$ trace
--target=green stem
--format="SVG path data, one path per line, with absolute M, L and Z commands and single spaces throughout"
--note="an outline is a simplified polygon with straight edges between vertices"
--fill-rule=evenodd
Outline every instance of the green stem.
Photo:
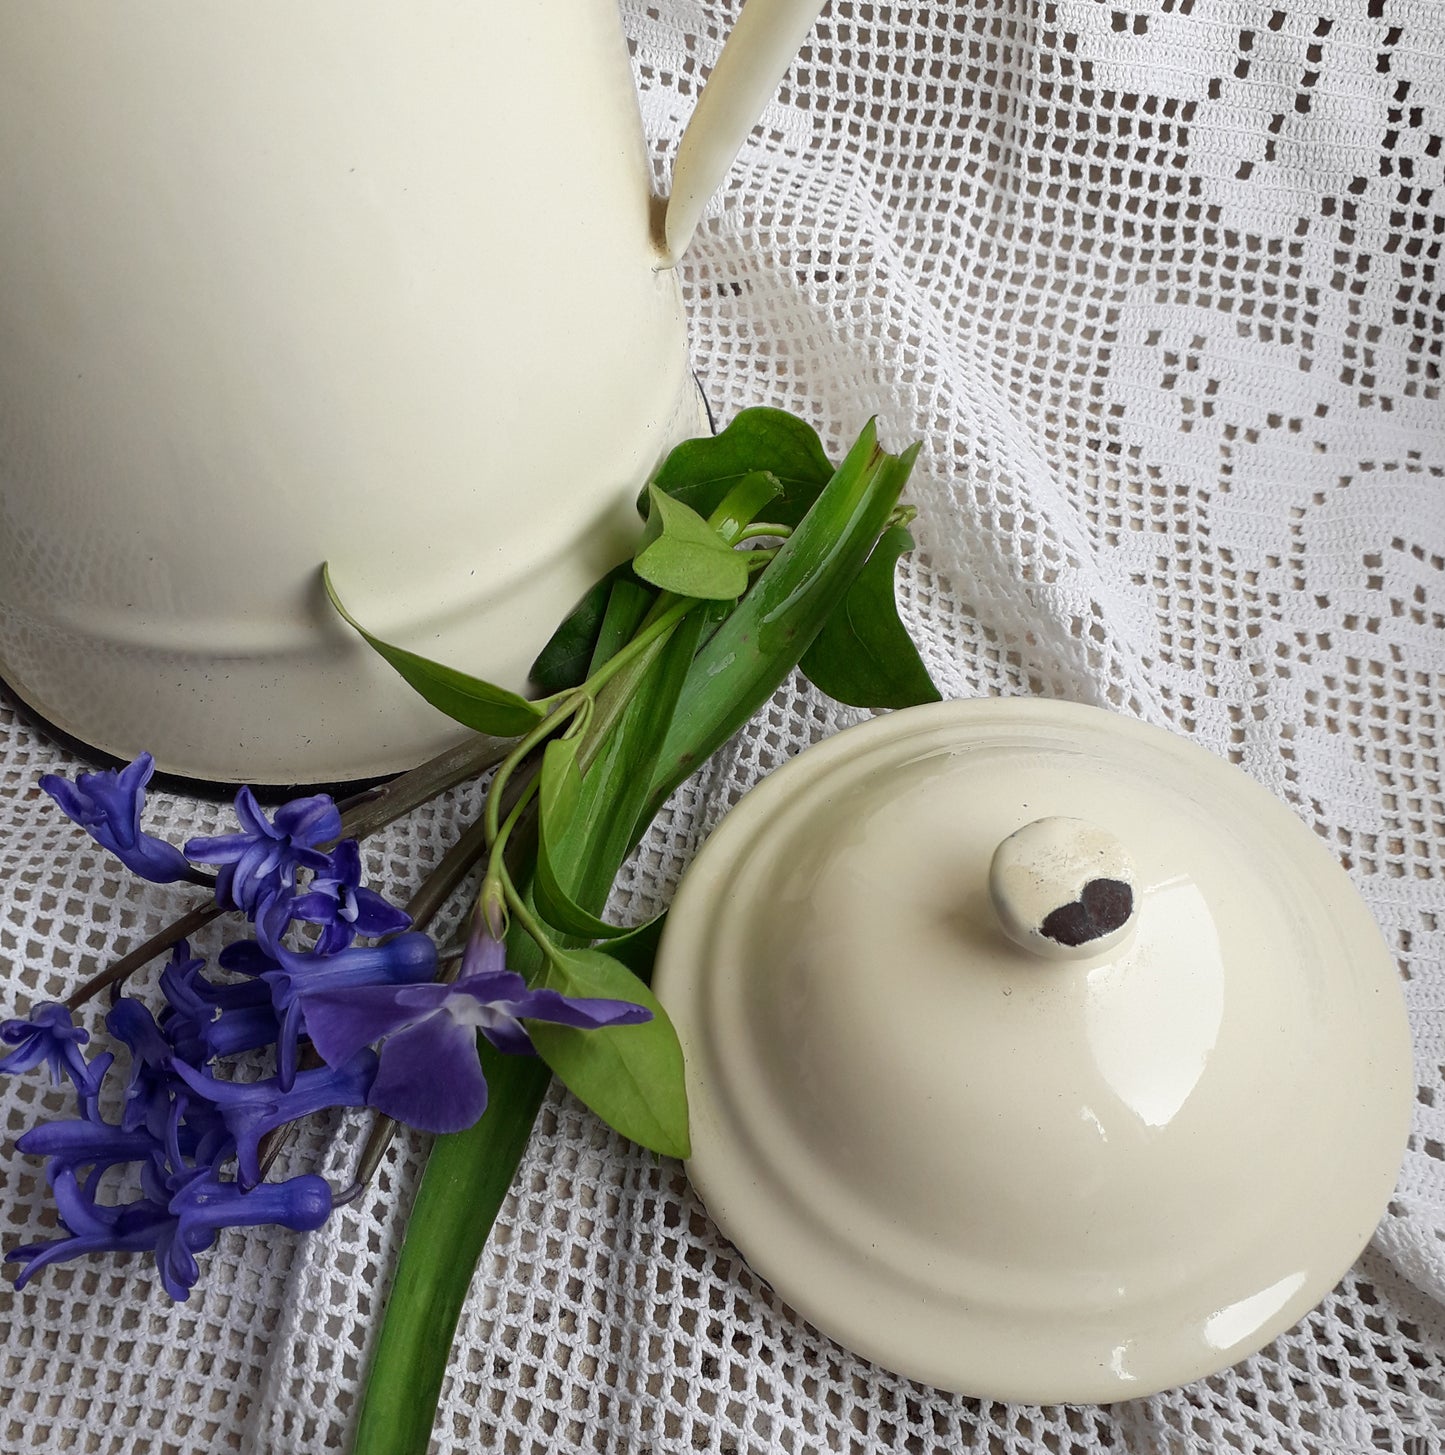
M 673 598 L 665 592 L 650 610 L 643 630 L 624 648 L 600 666 L 589 678 L 581 690 L 594 697 L 601 687 L 660 639 L 668 634 L 689 610 L 699 604 L 695 598 Z
M 555 732 L 561 724 L 581 710 L 587 699 L 587 686 L 566 694 L 561 703 L 517 743 L 500 765 L 488 790 L 483 818 L 488 846 L 495 845 L 500 829 L 500 817 L 503 794 L 511 775 L 532 750 Z
M 552 1074 L 541 1059 L 501 1055 L 481 1039 L 481 1062 L 491 1092 L 488 1113 L 469 1130 L 436 1138 L 411 1215 L 370 1368 L 352 1448 L 353 1455 L 425 1455 L 429 1445 L 436 1407 L 460 1313 L 476 1266 L 512 1182 Z

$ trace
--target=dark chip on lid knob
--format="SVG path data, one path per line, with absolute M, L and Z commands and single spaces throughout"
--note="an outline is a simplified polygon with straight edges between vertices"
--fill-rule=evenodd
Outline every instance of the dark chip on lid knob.
M 1088 882 L 1077 899 L 1050 912 L 1039 927 L 1042 935 L 1064 946 L 1073 947 L 1087 944 L 1111 934 L 1126 924 L 1133 910 L 1134 897 L 1130 884 L 1114 878 L 1098 878 Z
M 1035 955 L 1051 959 L 1087 957 L 1117 946 L 1129 932 L 1137 909 L 1136 871 L 1131 857 L 1113 833 L 1078 818 L 1053 816 L 1028 823 L 1004 840 L 993 856 L 989 877 L 990 895 L 1001 926 L 1013 941 Z

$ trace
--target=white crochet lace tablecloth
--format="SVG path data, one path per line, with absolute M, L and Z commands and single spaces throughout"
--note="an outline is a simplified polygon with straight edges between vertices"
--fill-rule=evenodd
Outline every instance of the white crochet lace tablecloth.
M 435 1435 L 438 1451 L 768 1452 L 1268 1452 L 1273 1455 L 1439 1454 L 1445 1429 L 1445 548 L 1442 245 L 1445 240 L 1445 8 L 1428 0 L 961 0 L 935 7 L 834 0 L 682 267 L 700 378 L 720 418 L 760 402 L 802 411 L 838 446 L 876 410 L 886 442 L 925 441 L 915 492 L 927 556 L 907 578 L 907 609 L 946 696 L 1034 692 L 1104 705 L 1181 732 L 1239 765 L 1286 801 L 1346 865 L 1396 955 L 1413 1022 L 1420 1095 L 1397 1195 L 1374 1241 L 1334 1294 L 1301 1325 L 1243 1365 L 1189 1388 L 1110 1408 L 1005 1406 L 942 1394 L 869 1366 L 795 1318 L 708 1223 L 676 1164 L 653 1165 L 560 1093 L 551 1098 L 464 1315 Z M 0 1452 L 314 1452 L 342 1450 L 420 1160 L 417 1140 L 394 1143 L 376 1193 L 313 1236 L 225 1236 L 188 1304 L 171 1306 L 142 1267 L 102 1258 L 48 1271 L 21 1294 L 0 1293 Z M 181 891 L 123 881 L 35 792 L 39 773 L 76 762 L 1 706 L 0 1016 L 63 993 L 101 960 L 169 919 Z M 623 912 L 663 901 L 700 840 L 755 779 L 845 720 L 798 686 L 787 690 L 673 803 L 618 890 Z M 718 0 L 625 0 L 645 120 L 661 175 L 734 6 Z M 63 1106 L 31 1076 L 4 1085 L 0 1231 L 11 1244 L 43 1228 L 41 1170 L 7 1145 L 39 1112 Z M 392 830 L 371 848 L 371 870 L 408 886 L 438 857 L 455 824 L 456 801 Z M 221 822 L 221 809 L 160 793 L 156 829 L 177 838 Z M 355 1149 L 350 1121 L 324 1158 L 338 1173 Z

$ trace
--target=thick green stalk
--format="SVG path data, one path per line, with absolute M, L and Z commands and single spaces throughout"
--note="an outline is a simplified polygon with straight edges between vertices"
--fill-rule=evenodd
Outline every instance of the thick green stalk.
M 488 1113 L 469 1130 L 435 1139 L 411 1215 L 364 1393 L 352 1455 L 425 1455 L 460 1313 L 486 1241 L 511 1185 L 550 1080 L 551 1072 L 540 1059 L 501 1055 L 482 1040 L 481 1059 L 490 1092 Z

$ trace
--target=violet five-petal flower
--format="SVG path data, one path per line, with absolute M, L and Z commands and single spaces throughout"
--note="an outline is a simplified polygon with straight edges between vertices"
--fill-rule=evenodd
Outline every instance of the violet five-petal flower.
M 194 1092 L 215 1105 L 234 1141 L 241 1184 L 249 1188 L 260 1181 L 259 1144 L 266 1133 L 286 1123 L 331 1108 L 364 1106 L 376 1071 L 377 1057 L 371 1050 L 361 1050 L 340 1064 L 298 1072 L 290 1089 L 283 1089 L 276 1078 L 247 1083 L 225 1081 L 178 1060 L 174 1070 Z
M 235 810 L 241 833 L 189 839 L 184 850 L 195 861 L 217 866 L 216 898 L 223 908 L 241 910 L 255 924 L 259 941 L 269 950 L 279 939 L 290 919 L 300 868 L 323 872 L 331 861 L 318 847 L 340 835 L 341 814 L 328 794 L 311 795 L 280 805 L 271 820 L 266 817 L 250 788 L 243 785 L 236 795 Z
M 184 854 L 173 845 L 143 832 L 140 827 L 146 786 L 154 772 L 154 759 L 146 752 L 124 768 L 79 773 L 74 783 L 58 775 L 48 774 L 41 777 L 39 786 L 58 804 L 62 811 L 134 872 L 153 882 L 167 883 L 192 877 L 192 871 Z
M 238 941 L 222 950 L 219 961 L 226 968 L 259 978 L 268 988 L 280 1025 L 277 1046 L 278 1085 L 287 1091 L 295 1075 L 298 1037 L 307 1030 L 306 1009 L 312 994 L 321 989 L 344 991 L 367 985 L 411 983 L 433 979 L 437 968 L 436 945 L 428 935 L 416 931 L 402 934 L 378 946 L 350 946 L 330 955 L 298 952 L 278 943 L 269 955 L 256 941 Z
M 341 1063 L 364 1046 L 380 1041 L 380 1064 L 368 1098 L 371 1106 L 422 1131 L 439 1132 L 459 1131 L 476 1123 L 487 1107 L 487 1085 L 475 1047 L 478 1030 L 503 1052 L 524 1053 L 533 1049 L 521 1020 L 532 1019 L 590 1029 L 638 1024 L 652 1019 L 649 1009 L 621 1000 L 569 997 L 550 989 L 529 990 L 521 976 L 502 969 L 467 974 L 454 983 L 361 987 L 341 992 L 319 990 L 307 998 L 307 1023 L 314 1047 L 331 1064 Z

